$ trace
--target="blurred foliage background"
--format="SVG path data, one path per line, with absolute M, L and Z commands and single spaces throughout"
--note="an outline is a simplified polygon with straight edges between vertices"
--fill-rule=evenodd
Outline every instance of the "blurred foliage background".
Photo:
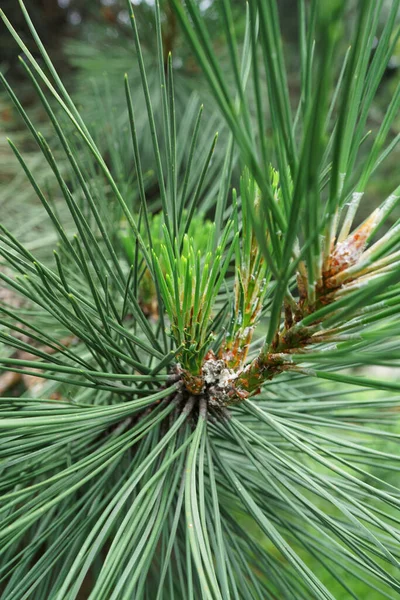
M 77 102 L 85 120 L 94 131 L 98 143 L 114 175 L 124 182 L 125 192 L 132 195 L 133 203 L 136 194 L 132 163 L 126 150 L 130 140 L 126 134 L 128 125 L 123 86 L 124 73 L 128 73 L 133 90 L 138 90 L 134 98 L 140 138 L 142 163 L 148 174 L 147 183 L 157 209 L 157 189 L 151 190 L 154 181 L 151 174 L 152 156 L 150 135 L 146 126 L 144 98 L 141 93 L 134 46 L 130 31 L 127 6 L 125 0 L 29 0 L 26 5 L 35 25 L 57 68 Z M 2 166 L 0 178 L 0 208 L 3 219 L 18 220 L 18 234 L 34 244 L 40 232 L 41 245 L 52 244 L 53 238 L 50 231 L 42 238 L 47 225 L 41 218 L 35 219 L 36 200 L 9 149 L 6 139 L 10 134 L 29 155 L 33 166 L 40 156 L 2 89 L 0 95 L 0 109 L 2 133 L 0 144 L 0 159 Z M 218 170 L 225 153 L 226 141 L 222 124 L 201 74 L 181 33 L 169 2 L 165 0 L 162 4 L 164 57 L 172 51 L 177 102 L 177 111 L 182 124 L 200 102 L 204 104 L 204 115 L 201 133 L 205 148 L 215 131 L 219 130 L 219 140 L 213 158 L 214 173 Z M 31 87 L 26 86 L 16 46 L 2 24 L 0 30 L 1 67 L 9 79 L 18 84 L 19 96 L 30 109 L 35 122 L 43 121 L 44 134 L 51 135 Z M 281 24 L 286 46 L 286 55 L 294 106 L 299 94 L 298 12 L 296 0 L 280 0 Z M 154 21 L 152 16 L 154 0 L 133 0 L 137 22 L 150 78 L 150 89 L 156 115 L 160 100 L 156 70 L 152 79 L 151 63 L 155 62 Z M 396 172 L 396 152 L 372 180 L 364 207 L 365 213 L 360 211 L 359 219 L 363 219 L 378 202 L 393 189 Z M 372 131 L 380 123 L 399 74 L 400 46 L 392 59 L 381 87 L 369 125 Z M 227 51 L 217 5 L 213 0 L 199 0 L 199 5 L 212 31 L 214 44 L 222 64 L 227 60 Z M 2 8 L 24 38 L 32 52 L 37 55 L 26 29 L 18 3 L 13 0 L 3 0 Z M 243 0 L 231 0 L 239 39 L 244 35 L 245 12 Z M 355 16 L 353 1 L 348 1 L 348 18 L 342 27 L 350 26 Z M 400 129 L 400 119 L 398 119 L 390 137 L 395 138 Z M 41 183 L 49 185 L 46 172 L 40 172 Z M 212 194 L 212 168 L 206 192 Z M 398 215 L 393 213 L 392 220 L 398 219 Z M 368 137 L 365 142 L 366 152 L 368 148 Z M 54 203 L 58 200 L 55 189 Z M 182 156 L 182 167 L 186 159 Z M 25 210 L 20 210 L 21 202 Z

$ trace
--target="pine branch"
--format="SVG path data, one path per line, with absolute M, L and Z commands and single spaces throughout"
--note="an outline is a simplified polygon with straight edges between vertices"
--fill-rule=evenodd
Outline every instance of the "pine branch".
M 4 22 L 24 54 L 25 72 L 55 132 L 43 135 L 3 76 L 6 91 L 36 143 L 42 165 L 51 172 L 52 186 L 46 187 L 23 150 L 10 143 L 15 158 L 54 229 L 59 244 L 51 260 L 20 240 L 11 226 L 0 226 L 1 281 L 10 292 L 0 304 L 0 369 L 42 377 L 41 397 L 2 397 L 0 405 L 0 556 L 0 589 L 3 598 L 75 598 L 83 594 L 92 600 L 197 598 L 227 600 L 231 598 L 299 600 L 362 597 L 371 592 L 382 599 L 399 592 L 399 384 L 394 376 L 365 374 L 368 367 L 397 369 L 400 365 L 399 222 L 387 228 L 388 218 L 398 208 L 399 187 L 358 227 L 357 211 L 367 196 L 370 176 L 396 147 L 397 138 L 389 139 L 400 103 L 398 88 L 369 147 L 364 144 L 368 115 L 399 31 L 394 28 L 400 0 L 392 2 L 373 60 L 369 61 L 383 3 L 359 2 L 349 48 L 342 51 L 344 2 L 300 2 L 300 95 L 294 112 L 275 0 L 251 0 L 244 18 L 237 4 L 219 0 L 207 9 L 193 0 L 173 7 L 229 129 L 228 139 L 215 133 L 216 116 L 205 126 L 205 112 L 194 97 L 182 110 L 176 68 L 166 49 L 160 3 L 155 1 L 155 22 L 139 21 L 128 4 L 138 65 L 134 74 L 121 78 L 121 96 L 125 103 L 122 129 L 90 126 L 56 71 L 21 0 L 22 10 L 42 59 L 38 60 L 4 16 Z M 146 45 L 153 43 L 157 69 L 147 69 Z M 56 210 L 50 190 L 57 187 L 67 213 Z M 235 183 L 233 169 L 238 154 L 242 170 L 241 180 Z M 138 108 L 138 83 L 145 97 Z M 142 144 L 148 127 L 146 153 Z

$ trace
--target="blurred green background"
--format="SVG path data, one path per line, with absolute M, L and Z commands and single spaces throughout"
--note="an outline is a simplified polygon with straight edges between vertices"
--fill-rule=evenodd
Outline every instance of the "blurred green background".
M 122 0 L 27 0 L 26 4 L 33 21 L 57 68 L 94 133 L 114 175 L 126 183 L 125 192 L 134 194 L 133 167 L 129 148 L 123 79 L 125 72 L 129 75 L 132 88 L 139 131 L 143 164 L 149 171 L 149 188 L 151 184 L 152 153 L 150 136 L 146 125 L 145 106 L 141 92 L 126 1 Z M 220 137 L 214 159 L 215 172 L 224 155 L 224 128 L 198 68 L 181 34 L 169 1 L 165 0 L 161 4 L 163 11 L 163 37 L 165 57 L 172 50 L 177 102 L 178 125 L 189 105 L 204 102 L 207 126 L 203 136 L 205 144 L 219 129 Z M 18 233 L 23 237 L 38 233 L 46 225 L 39 223 L 32 226 L 34 216 L 24 232 L 28 206 L 34 210 L 36 202 L 9 149 L 5 138 L 10 135 L 29 156 L 34 165 L 36 148 L 32 144 L 4 91 L 0 90 L 0 110 L 2 133 L 0 144 L 0 208 L 3 219 L 9 216 L 15 225 L 18 220 Z M 19 63 L 16 45 L 2 24 L 0 34 L 0 64 L 2 70 L 16 87 L 25 107 L 29 107 L 35 123 L 43 121 L 44 133 L 51 134 L 41 109 Z M 278 0 L 294 108 L 299 95 L 298 50 L 298 23 L 297 0 Z M 160 100 L 156 70 L 151 68 L 156 59 L 155 53 L 153 11 L 154 0 L 132 0 L 148 70 L 153 103 L 156 114 Z M 394 152 L 391 157 L 373 176 L 359 215 L 359 220 L 363 218 L 395 188 L 398 153 Z M 387 107 L 399 74 L 400 50 L 399 44 L 398 50 L 392 58 L 378 92 L 368 125 L 372 132 L 377 128 Z M 224 34 L 220 22 L 217 4 L 214 0 L 199 0 L 199 4 L 212 36 L 221 64 L 228 63 Z M 17 2 L 13 0 L 3 0 L 2 7 L 33 53 L 37 55 Z M 243 37 L 245 22 L 245 5 L 242 0 L 231 0 L 239 39 Z M 344 28 L 354 26 L 356 17 L 355 1 L 349 0 Z M 398 118 L 388 140 L 394 139 L 400 128 Z M 24 205 L 24 222 L 19 222 L 20 202 Z M 370 143 L 368 137 L 364 144 L 366 152 Z M 46 173 L 41 173 L 42 180 L 46 182 Z M 154 188 L 152 195 L 156 200 L 157 192 Z M 391 220 L 396 220 L 399 215 L 394 213 Z

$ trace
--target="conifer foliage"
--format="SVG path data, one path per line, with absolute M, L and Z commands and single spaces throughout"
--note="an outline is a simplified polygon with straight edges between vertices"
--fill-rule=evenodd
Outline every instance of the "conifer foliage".
M 357 215 L 371 176 L 400 141 L 392 129 L 400 104 L 399 84 L 376 132 L 368 132 L 369 116 L 376 93 L 399 36 L 396 24 L 400 0 L 393 0 L 383 27 L 380 20 L 383 0 L 360 0 L 353 28 L 345 27 L 345 1 L 299 1 L 300 99 L 295 107 L 290 96 L 276 0 L 249 0 L 244 40 L 238 40 L 230 0 L 215 0 L 230 62 L 229 75 L 221 67 L 197 0 L 172 0 L 173 8 L 229 130 L 229 139 L 223 140 L 224 162 L 214 176 L 212 201 L 203 202 L 218 135 L 198 147 L 204 109 L 199 105 L 181 124 L 175 101 L 173 59 L 163 55 L 162 19 L 158 0 L 154 12 L 161 114 L 155 114 L 134 13 L 129 3 L 133 45 L 143 90 L 131 89 L 128 77 L 120 83 L 125 92 L 131 159 L 135 172 L 135 194 L 113 173 L 39 38 L 22 0 L 20 6 L 38 50 L 33 55 L 5 16 L 0 15 L 22 51 L 21 63 L 54 129 L 47 139 L 40 133 L 3 74 L 1 80 L 42 155 L 70 214 L 61 216 L 20 149 L 9 143 L 59 239 L 52 258 L 38 257 L 2 224 L 0 236 L 0 280 L 21 302 L 0 304 L 1 369 L 42 377 L 40 393 L 0 399 L 0 582 L 3 599 L 102 600 L 132 599 L 283 600 L 350 598 L 396 598 L 400 590 L 399 397 L 400 223 L 393 219 L 400 197 L 400 186 L 361 223 Z M 159 209 L 154 211 L 142 165 L 134 98 L 143 93 L 151 139 Z M 372 365 L 390 367 L 391 377 L 368 374 Z M 241 178 L 232 186 L 234 164 L 240 165 Z

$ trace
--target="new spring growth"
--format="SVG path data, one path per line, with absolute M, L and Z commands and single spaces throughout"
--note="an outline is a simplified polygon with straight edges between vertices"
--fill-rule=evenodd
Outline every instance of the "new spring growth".
M 341 297 L 356 287 L 362 288 L 373 278 L 391 273 L 400 262 L 400 251 L 388 253 L 400 240 L 399 225 L 395 225 L 377 242 L 371 245 L 371 241 L 399 199 L 398 189 L 362 223 L 351 231 L 348 213 L 346 227 L 350 228 L 345 238 L 339 234 L 340 218 L 336 219 L 330 251 L 325 260 L 318 260 L 322 270 L 318 281 L 313 286 L 311 303 L 308 296 L 309 285 L 307 267 L 301 260 L 298 265 L 297 276 L 291 285 L 281 310 L 281 321 L 271 344 L 263 345 L 259 354 L 248 361 L 252 339 L 260 322 L 271 276 L 255 235 L 248 209 L 250 201 L 255 215 L 259 206 L 260 192 L 251 176 L 246 171 L 241 178 L 242 224 L 240 231 L 234 216 L 225 230 L 222 242 L 212 259 L 209 252 L 202 256 L 193 252 L 193 240 L 185 236 L 181 259 L 172 261 L 165 246 L 161 253 L 167 266 L 163 291 L 168 314 L 171 320 L 171 330 L 176 342 L 183 345 L 178 369 L 185 388 L 189 393 L 205 397 L 215 406 L 224 406 L 258 393 L 263 383 L 286 370 L 298 369 L 297 363 L 309 353 L 316 344 L 325 344 L 353 339 L 355 334 L 348 335 L 340 330 L 340 321 L 334 328 L 328 325 L 340 306 Z M 213 319 L 215 312 L 214 304 L 235 248 L 235 276 L 230 320 L 224 337 L 217 351 L 211 349 Z M 280 201 L 279 176 L 275 171 L 271 171 L 276 201 Z M 354 312 L 362 311 L 362 301 Z

